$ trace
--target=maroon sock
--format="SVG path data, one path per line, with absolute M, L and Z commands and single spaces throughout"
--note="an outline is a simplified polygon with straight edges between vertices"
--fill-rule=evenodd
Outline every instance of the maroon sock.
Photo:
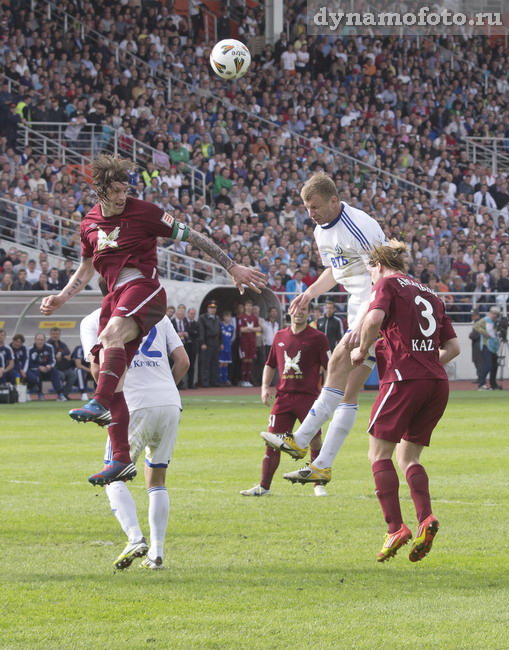
M 108 426 L 108 433 L 112 449 L 112 459 L 129 464 L 131 460 L 129 452 L 130 450 L 128 439 L 129 413 L 123 392 L 116 392 L 111 403 L 110 409 L 112 420 L 112 424 Z
M 408 469 L 406 475 L 406 479 L 410 488 L 411 497 L 415 506 L 418 522 L 420 523 L 432 513 L 430 496 L 429 491 L 429 483 L 427 474 L 423 466 L 419 464 L 415 464 Z
M 373 462 L 372 469 L 376 490 L 376 494 L 380 503 L 385 519 L 389 527 L 387 532 L 392 533 L 398 532 L 402 525 L 402 518 L 398 493 L 399 485 L 399 480 L 395 469 L 391 459 L 383 459 Z
M 277 450 L 270 447 L 266 447 L 266 452 L 262 462 L 262 473 L 260 485 L 265 489 L 270 489 L 271 482 L 275 472 L 279 466 L 281 453 L 280 450 Z
M 247 360 L 243 359 L 241 363 L 241 371 L 242 381 L 246 382 L 248 379 L 250 373 L 249 372 L 249 368 L 250 364 Z
M 94 397 L 100 404 L 109 409 L 113 399 L 113 396 L 120 380 L 125 371 L 127 364 L 125 348 L 107 348 L 104 352 L 104 360 L 101 366 L 98 379 L 97 386 Z
M 320 452 L 321 449 L 310 449 L 310 462 L 313 463 L 315 459 L 319 456 Z M 314 486 L 319 485 L 319 483 L 315 483 Z

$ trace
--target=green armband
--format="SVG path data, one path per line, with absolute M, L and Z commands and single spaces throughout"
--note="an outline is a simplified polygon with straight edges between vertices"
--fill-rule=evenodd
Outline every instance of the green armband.
M 187 224 L 181 222 L 175 221 L 174 224 L 171 235 L 170 236 L 172 240 L 179 241 L 185 241 L 189 238 L 190 230 Z
M 162 233 L 157 233 L 170 238 L 176 241 L 185 241 L 189 238 L 190 231 L 189 227 L 184 223 L 176 221 L 174 217 L 168 212 L 164 212 L 160 220 L 163 223 L 170 229 L 170 234 Z

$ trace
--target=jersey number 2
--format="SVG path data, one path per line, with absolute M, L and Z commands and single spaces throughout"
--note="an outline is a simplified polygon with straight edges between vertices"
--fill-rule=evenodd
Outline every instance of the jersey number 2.
M 425 319 L 427 323 L 427 327 L 423 327 L 419 322 L 419 327 L 424 337 L 430 337 L 435 332 L 437 325 L 436 321 L 433 315 L 433 305 L 428 301 L 419 295 L 415 297 L 415 302 L 417 306 L 422 306 L 421 308 L 420 315 Z
M 155 325 L 150 331 L 145 341 L 139 350 L 136 351 L 136 354 L 143 353 L 146 357 L 153 358 L 158 358 L 162 357 L 162 353 L 157 350 L 150 350 L 151 346 L 157 334 Z

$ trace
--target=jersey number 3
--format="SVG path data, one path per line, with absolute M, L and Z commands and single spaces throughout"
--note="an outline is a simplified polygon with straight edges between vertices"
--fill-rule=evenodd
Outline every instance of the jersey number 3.
M 425 327 L 419 322 L 419 327 L 424 337 L 428 337 L 432 336 L 436 329 L 437 325 L 436 321 L 433 315 L 433 305 L 428 301 L 419 295 L 415 297 L 415 302 L 417 306 L 421 307 L 420 316 L 426 320 Z

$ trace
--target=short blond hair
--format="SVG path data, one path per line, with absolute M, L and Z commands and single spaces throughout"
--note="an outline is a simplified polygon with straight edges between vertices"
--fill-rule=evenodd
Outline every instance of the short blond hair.
M 379 244 L 373 247 L 370 253 L 369 259 L 369 263 L 372 267 L 379 263 L 384 267 L 402 272 L 406 272 L 406 259 L 407 247 L 405 243 L 392 238 L 387 244 Z
M 303 201 L 309 202 L 314 195 L 318 195 L 325 200 L 329 200 L 333 197 L 339 198 L 339 194 L 335 183 L 325 172 L 321 171 L 312 175 L 303 186 L 300 193 Z
M 92 167 L 92 181 L 95 192 L 100 200 L 106 200 L 109 189 L 114 182 L 129 183 L 130 178 L 130 174 L 136 170 L 137 166 L 132 160 L 123 158 L 117 154 L 113 155 L 101 154 L 94 161 Z

